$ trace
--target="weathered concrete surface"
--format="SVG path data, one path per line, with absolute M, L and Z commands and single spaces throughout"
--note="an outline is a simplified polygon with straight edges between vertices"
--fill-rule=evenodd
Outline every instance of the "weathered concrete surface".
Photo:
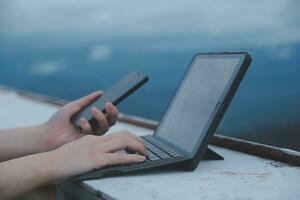
M 118 199 L 222 199 L 296 199 L 300 199 L 300 168 L 281 163 L 234 151 L 218 147 L 212 146 L 210 147 L 223 156 L 225 161 L 202 161 L 197 169 L 193 172 L 186 172 L 175 170 L 155 170 L 116 177 L 106 178 L 97 180 L 85 181 L 87 188 L 91 188 L 96 191 L 100 191 Z M 43 122 L 49 118 L 59 107 L 48 103 L 44 103 L 32 100 L 19 95 L 14 92 L 2 90 L 0 88 L 0 128 L 6 128 L 31 125 Z M 140 135 L 151 134 L 151 130 L 120 122 L 110 130 L 113 131 L 128 129 L 135 133 Z

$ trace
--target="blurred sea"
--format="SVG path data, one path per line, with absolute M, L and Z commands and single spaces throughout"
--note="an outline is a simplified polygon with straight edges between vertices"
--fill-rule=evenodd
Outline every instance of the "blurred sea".
M 100 89 L 104 90 L 132 70 L 138 70 L 149 75 L 150 81 L 141 89 L 130 97 L 119 106 L 120 111 L 126 113 L 156 120 L 161 118 L 172 95 L 183 73 L 197 49 L 188 51 L 170 50 L 156 52 L 137 50 L 126 47 L 120 48 L 110 45 L 114 51 L 109 58 L 104 58 L 99 61 L 88 58 L 89 46 L 74 46 L 62 48 L 48 48 L 24 46 L 16 49 L 9 46 L 0 48 L 0 84 L 11 86 L 30 91 L 68 100 L 76 99 L 92 91 Z M 294 149 L 300 149 L 299 145 L 296 139 L 300 139 L 300 116 L 299 112 L 300 98 L 300 70 L 299 65 L 300 45 L 295 45 L 293 51 L 288 60 L 261 50 L 249 50 L 253 58 L 253 62 L 219 128 L 218 132 L 223 134 L 237 136 L 279 146 L 286 145 Z

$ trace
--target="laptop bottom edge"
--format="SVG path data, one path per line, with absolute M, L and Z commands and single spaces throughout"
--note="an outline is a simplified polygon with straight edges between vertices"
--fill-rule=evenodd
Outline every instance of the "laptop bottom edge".
M 109 167 L 98 170 L 92 171 L 73 178 L 73 180 L 79 180 L 83 181 L 84 180 L 88 180 L 100 178 L 110 176 L 120 175 L 125 174 L 129 172 L 141 171 L 144 170 L 155 169 L 163 167 L 170 167 L 174 168 L 179 167 L 185 163 L 189 159 L 186 157 L 181 157 L 179 158 L 174 158 L 167 160 L 163 160 L 158 162 L 148 163 L 136 163 L 128 165 L 109 166 Z

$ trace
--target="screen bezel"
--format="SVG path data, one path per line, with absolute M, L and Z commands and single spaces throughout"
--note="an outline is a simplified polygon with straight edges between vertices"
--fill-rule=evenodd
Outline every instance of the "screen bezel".
M 239 77 L 237 76 L 241 73 L 243 77 L 242 71 L 247 69 L 248 65 L 245 64 L 246 57 L 250 58 L 251 63 L 251 58 L 248 53 L 243 52 L 233 53 L 222 52 L 220 53 L 199 53 L 195 55 L 192 59 L 180 81 L 175 92 L 168 105 L 166 111 L 162 117 L 159 124 L 154 133 L 154 137 L 155 137 L 165 142 L 172 147 L 177 149 L 186 155 L 191 158 L 195 157 L 202 149 L 206 149 L 210 138 L 211 138 L 217 128 L 218 122 L 215 126 L 215 121 L 222 116 L 219 115 L 221 107 L 227 103 L 229 104 L 233 94 L 231 94 L 234 87 L 238 87 L 233 84 Z M 198 140 L 194 148 L 191 153 L 186 151 L 180 147 L 163 138 L 158 135 L 160 128 L 167 116 L 169 108 L 171 107 L 180 88 L 182 83 L 187 77 L 187 75 L 190 71 L 194 63 L 197 59 L 206 58 L 225 58 L 235 58 L 239 59 L 234 70 L 223 91 L 218 101 L 218 105 L 211 114 L 207 123 L 201 134 L 201 136 Z

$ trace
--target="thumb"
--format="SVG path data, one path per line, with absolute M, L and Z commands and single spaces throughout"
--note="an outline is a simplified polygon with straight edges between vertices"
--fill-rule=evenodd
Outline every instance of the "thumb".
M 85 107 L 95 100 L 100 97 L 103 93 L 102 91 L 97 91 L 81 98 L 70 103 L 65 106 L 65 111 L 67 115 L 72 115 Z

